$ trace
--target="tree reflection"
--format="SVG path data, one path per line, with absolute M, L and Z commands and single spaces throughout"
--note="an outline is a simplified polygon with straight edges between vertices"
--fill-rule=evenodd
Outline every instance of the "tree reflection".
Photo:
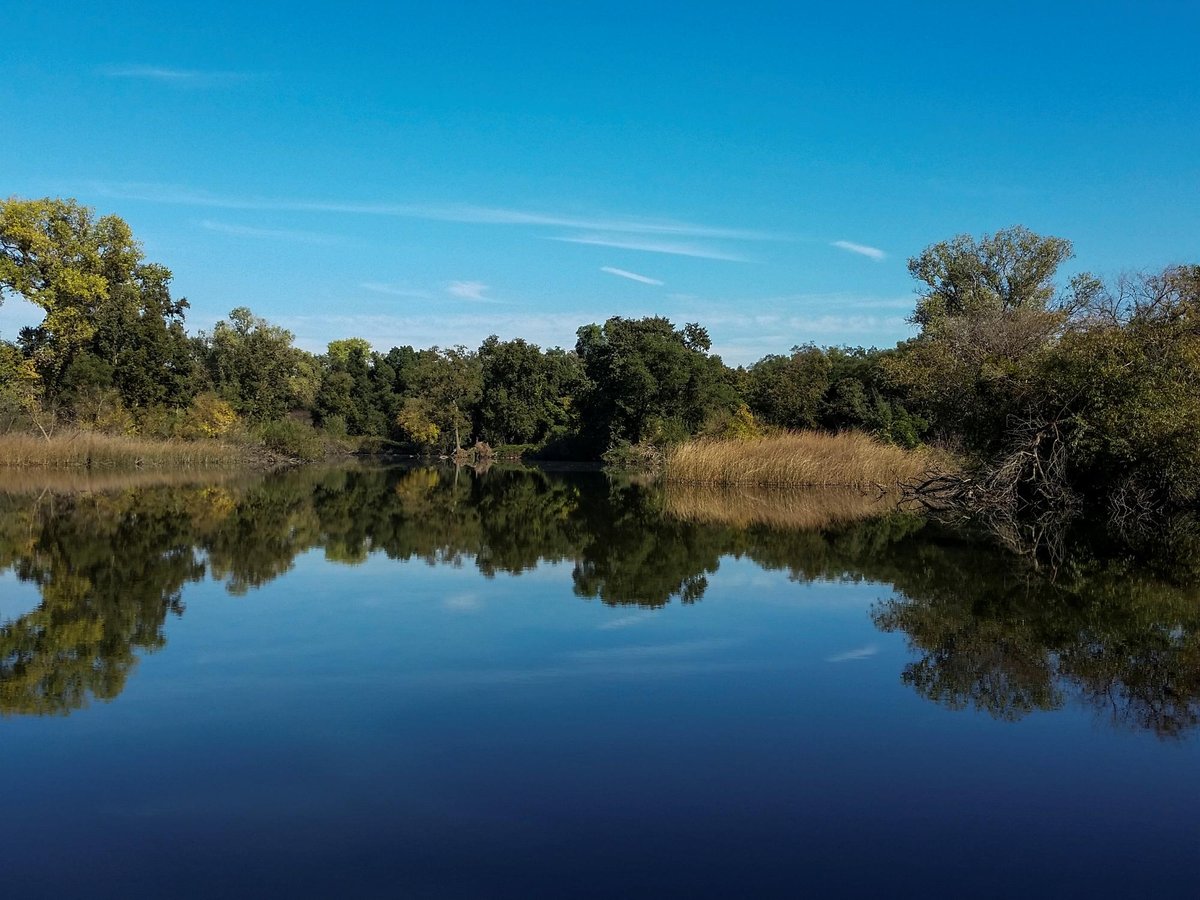
M 1151 731 L 1163 738 L 1177 737 L 1200 724 L 1200 591 L 1155 576 L 1127 559 L 1089 556 L 1082 548 L 1051 580 L 1030 569 L 1021 559 L 998 553 L 984 554 L 977 545 L 946 540 L 928 543 L 927 565 L 896 574 L 897 597 L 877 605 L 872 616 L 880 629 L 904 632 L 919 657 L 905 668 L 902 678 L 923 696 L 951 708 L 975 707 L 1002 719 L 1017 719 L 1033 711 L 1059 708 L 1069 698 L 1091 707 L 1112 724 Z
M 19 579 L 36 584 L 42 597 L 39 608 L 0 628 L 0 713 L 65 713 L 86 703 L 88 696 L 111 700 L 122 691 L 137 650 L 153 650 L 163 645 L 162 625 L 168 612 L 182 613 L 182 585 L 202 578 L 205 570 L 192 546 L 192 521 L 186 511 L 161 495 L 148 497 L 134 509 L 128 496 L 92 495 L 75 499 L 57 499 L 53 513 L 41 508 L 4 509 L 0 548 L 0 567 L 11 568 Z
M 866 580 L 895 586 L 895 595 L 872 610 L 878 628 L 905 634 L 915 655 L 900 677 L 924 697 L 951 708 L 974 708 L 1008 721 L 1070 703 L 1085 703 L 1116 724 L 1171 737 L 1200 725 L 1200 598 L 1193 558 L 1156 577 L 1130 557 L 1079 550 L 1049 579 L 1018 558 L 911 516 L 886 513 L 859 498 L 790 499 L 772 511 L 763 496 L 699 496 L 609 480 L 599 473 L 560 475 L 497 466 L 485 473 L 439 469 L 314 468 L 213 484 L 125 486 L 89 493 L 0 494 L 0 566 L 40 591 L 39 608 L 0 626 L 0 714 L 63 713 L 119 695 L 139 654 L 163 646 L 166 616 L 182 613 L 184 585 L 209 577 L 242 595 L 288 572 L 298 554 L 318 548 L 335 564 L 357 565 L 373 554 L 436 565 L 473 566 L 486 578 L 529 571 L 544 562 L 570 563 L 574 595 L 611 604 L 651 607 L 700 601 L 724 558 L 746 558 L 803 583 L 817 579 Z M 1183 524 L 1175 532 L 1194 542 L 1196 528 Z

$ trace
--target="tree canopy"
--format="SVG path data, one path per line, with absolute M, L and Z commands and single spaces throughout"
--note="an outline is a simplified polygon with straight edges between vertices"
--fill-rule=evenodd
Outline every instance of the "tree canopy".
M 1060 265 L 1072 256 L 1072 243 L 1062 238 L 1040 236 L 1022 226 L 1015 226 L 977 239 L 965 234 L 932 245 L 908 262 L 909 272 L 922 286 L 912 321 L 926 329 L 948 318 L 1018 310 L 1045 310 L 1055 294 L 1055 276 Z
M 20 345 L 36 371 L 47 399 L 78 403 L 115 390 L 123 404 L 130 407 L 187 403 L 192 391 L 192 365 L 182 324 L 187 301 L 173 299 L 170 294 L 171 271 L 162 265 L 147 262 L 127 223 L 113 214 L 97 218 L 91 209 L 71 200 L 13 200 L 0 202 L 0 299 L 6 293 L 18 295 L 41 308 L 45 314 L 41 324 L 21 331 Z
M 710 413 L 735 407 L 738 399 L 730 376 L 719 357 L 708 355 L 711 344 L 707 331 L 693 322 L 677 330 L 666 317 L 649 317 L 638 320 L 612 317 L 602 325 L 591 324 L 578 329 L 576 349 L 588 381 L 580 401 L 581 415 L 586 428 L 610 441 L 624 440 L 636 443 L 647 438 L 666 436 L 685 436 L 698 430 Z

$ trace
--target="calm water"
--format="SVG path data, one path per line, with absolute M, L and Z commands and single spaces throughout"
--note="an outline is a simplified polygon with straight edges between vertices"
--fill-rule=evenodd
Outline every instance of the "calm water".
M 0 893 L 8 897 L 168 897 L 915 896 L 1198 897 L 1200 889 L 1200 593 L 1188 578 L 1152 577 L 1124 561 L 1072 555 L 1051 579 L 988 545 L 897 514 L 876 518 L 866 497 L 697 494 L 618 484 L 597 473 L 310 470 L 263 479 L 177 486 L 109 486 L 80 495 L 30 490 L 0 495 Z

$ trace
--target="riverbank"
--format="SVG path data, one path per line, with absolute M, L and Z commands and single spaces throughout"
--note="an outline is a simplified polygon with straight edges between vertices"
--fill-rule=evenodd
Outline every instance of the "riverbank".
M 790 431 L 747 440 L 737 439 L 696 440 L 679 444 L 666 452 L 663 462 L 664 477 L 669 481 L 694 484 L 817 487 L 891 488 L 924 476 L 935 468 L 945 467 L 946 462 L 932 451 L 924 449 L 910 450 L 884 443 L 863 432 Z
M 827 433 L 812 431 L 779 433 L 749 440 L 709 439 L 686 442 L 654 455 L 654 466 L 667 482 L 722 486 L 889 488 L 924 477 L 933 470 L 947 470 L 946 460 L 929 450 L 908 450 L 884 443 L 862 432 Z M 304 442 L 268 440 L 171 440 L 111 434 L 77 429 L 60 431 L 50 437 L 18 432 L 0 435 L 0 470 L 36 469 L 86 471 L 166 471 L 194 469 L 267 469 L 339 457 L 354 451 L 346 442 L 323 441 L 314 429 Z M 618 462 L 608 459 L 608 465 L 629 468 L 627 458 Z M 639 457 L 634 468 L 644 468 L 647 462 Z
M 271 468 L 294 461 L 259 445 L 234 443 L 215 440 L 180 441 L 107 434 L 81 430 L 58 432 L 49 438 L 25 433 L 0 434 L 0 468 L 20 469 L 26 468 L 90 470 L 95 469 L 117 470 L 199 468 Z

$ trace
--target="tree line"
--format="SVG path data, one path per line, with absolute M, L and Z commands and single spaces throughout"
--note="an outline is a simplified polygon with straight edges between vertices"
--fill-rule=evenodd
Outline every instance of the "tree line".
M 1087 273 L 1060 285 L 1057 271 L 1072 254 L 1071 242 L 1014 227 L 978 239 L 965 235 L 932 245 L 908 262 L 918 292 L 911 320 L 920 332 L 892 348 L 818 347 L 799 336 L 791 352 L 767 356 L 750 366 L 730 367 L 711 351 L 710 335 L 698 322 L 677 326 L 664 317 L 615 318 L 579 327 L 574 347 L 543 349 L 522 339 L 487 338 L 478 348 L 396 346 L 384 352 L 358 336 L 334 341 L 319 355 L 295 347 L 292 333 L 240 307 L 208 331 L 187 332 L 187 300 L 172 297 L 170 270 L 146 260 L 127 223 L 66 199 L 0 200 L 0 295 L 22 296 L 45 311 L 43 322 L 0 344 L 0 431 L 29 430 L 48 435 L 63 425 L 187 440 L 244 433 L 303 455 L 319 453 L 322 438 L 353 439 L 367 448 L 446 453 L 478 441 L 538 451 L 546 457 L 593 458 L 622 444 L 667 444 L 698 436 L 752 437 L 769 428 L 861 429 L 903 447 L 936 442 L 954 449 L 969 466 L 1010 477 L 1013 495 L 1103 498 L 1117 514 L 1163 505 L 1195 505 L 1200 496 L 1200 266 L 1185 264 L 1104 281 Z

